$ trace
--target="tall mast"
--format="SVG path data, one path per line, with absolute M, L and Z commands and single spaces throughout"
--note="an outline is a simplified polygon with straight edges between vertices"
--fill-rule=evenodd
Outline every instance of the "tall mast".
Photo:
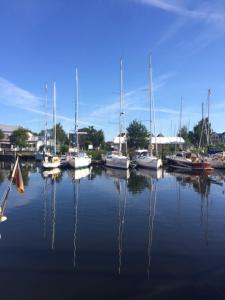
M 56 85 L 54 81 L 53 90 L 53 140 L 54 154 L 56 154 Z
M 75 146 L 77 147 L 77 151 L 79 154 L 79 147 L 78 130 L 78 109 L 79 93 L 79 83 L 78 72 L 78 68 L 76 68 L 76 91 L 75 108 Z
M 179 142 L 180 146 L 181 148 L 181 135 L 182 121 L 182 115 L 183 103 L 183 99 L 181 95 L 180 111 L 180 121 L 179 130 L 180 144 Z
M 45 126 L 44 141 L 44 151 L 47 152 L 47 91 L 48 93 L 47 83 L 45 86 Z
M 150 114 L 149 129 L 150 133 L 149 140 L 149 149 L 151 157 L 152 155 L 152 68 L 151 57 L 151 53 L 149 56 L 149 92 L 150 108 Z
M 122 112 L 123 96 L 123 64 L 122 59 L 121 57 L 120 64 L 120 105 L 119 122 L 119 151 L 121 151 L 122 150 L 121 143 L 122 125 L 122 118 L 123 112 Z
M 207 134 L 207 140 L 209 146 L 210 143 L 210 125 L 209 121 L 210 107 L 210 103 L 211 91 L 212 90 L 208 89 L 208 96 L 207 100 L 208 104 L 207 102 L 208 106 L 208 119 Z

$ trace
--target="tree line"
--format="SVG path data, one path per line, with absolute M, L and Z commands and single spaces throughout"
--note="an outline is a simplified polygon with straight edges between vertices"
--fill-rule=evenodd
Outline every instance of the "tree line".
M 195 125 L 192 130 L 188 130 L 187 126 L 181 127 L 177 135 L 183 138 L 187 145 L 192 145 L 196 147 L 204 147 L 210 144 L 209 138 L 212 132 L 211 125 L 208 120 L 208 118 L 204 118 Z M 133 120 L 127 128 L 127 140 L 128 148 L 132 149 L 143 148 L 147 148 L 149 140 L 150 133 L 147 129 L 146 126 L 139 121 Z M 106 149 L 106 144 L 103 130 L 97 130 L 92 126 L 87 126 L 89 127 L 80 128 L 79 141 L 80 148 L 84 150 L 88 150 L 89 145 L 93 145 L 93 149 Z M 43 140 L 45 133 L 43 130 L 39 133 L 35 133 L 25 128 L 20 127 L 14 131 L 10 137 L 11 144 L 20 148 L 28 147 L 29 132 Z M 69 146 L 73 147 L 75 143 L 75 137 L 73 132 L 67 135 L 60 123 L 56 125 L 56 139 L 57 148 L 58 152 L 64 153 L 68 152 Z M 47 130 L 48 139 L 51 139 L 53 130 L 52 128 Z M 0 132 L 0 141 L 4 139 L 4 135 L 1 129 Z

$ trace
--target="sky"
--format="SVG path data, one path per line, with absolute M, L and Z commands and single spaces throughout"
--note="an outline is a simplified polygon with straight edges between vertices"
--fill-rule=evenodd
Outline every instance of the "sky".
M 73 130 L 74 124 L 75 82 L 75 67 L 79 69 L 79 127 L 93 126 L 97 129 L 103 129 L 107 140 L 112 139 L 118 132 L 120 77 L 120 58 L 123 58 L 125 116 L 126 127 L 134 118 L 149 127 L 148 58 L 150 52 L 152 57 L 156 134 L 175 135 L 180 123 L 180 105 L 182 97 L 182 125 L 186 125 L 190 130 L 202 117 L 202 103 L 205 103 L 205 115 L 207 114 L 206 105 L 208 89 L 211 89 L 210 106 L 210 119 L 213 129 L 218 132 L 225 132 L 225 123 L 224 119 L 225 103 L 225 1 L 217 0 L 105 0 L 0 0 L 0 123 L 23 126 L 39 133 L 44 127 L 45 115 L 48 114 L 48 126 L 52 127 L 52 105 L 53 83 L 56 82 L 57 98 L 57 122 L 61 123 L 67 132 Z M 46 109 L 45 102 L 45 87 L 46 83 L 48 87 L 48 104 Z

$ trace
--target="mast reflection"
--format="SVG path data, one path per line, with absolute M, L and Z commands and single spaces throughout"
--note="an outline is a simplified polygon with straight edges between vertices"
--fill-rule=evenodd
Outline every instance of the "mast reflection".
M 76 268 L 77 254 L 77 238 L 78 226 L 78 222 L 79 194 L 79 187 L 81 179 L 86 177 L 91 176 L 91 168 L 83 168 L 81 169 L 70 169 L 68 170 L 68 174 L 72 179 L 73 183 L 73 187 L 74 207 L 74 222 L 73 241 L 73 266 L 74 270 Z

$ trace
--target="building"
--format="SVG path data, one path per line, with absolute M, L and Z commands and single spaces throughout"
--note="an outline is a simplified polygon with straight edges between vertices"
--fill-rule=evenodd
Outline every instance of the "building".
M 212 132 L 210 138 L 210 143 L 214 145 L 219 144 L 225 144 L 225 132 L 221 133 Z
M 3 150 L 19 150 L 15 148 L 14 148 L 10 141 L 10 136 L 12 135 L 13 131 L 17 130 L 19 127 L 19 126 L 4 124 L 0 124 L 0 128 L 2 131 L 4 135 L 4 137 L 1 141 L 0 139 L 0 149 Z M 27 149 L 31 151 L 38 151 L 40 146 L 43 145 L 43 141 L 39 139 L 39 137 L 38 136 L 34 136 L 32 133 L 28 132 L 29 137 L 28 140 L 28 145 Z

